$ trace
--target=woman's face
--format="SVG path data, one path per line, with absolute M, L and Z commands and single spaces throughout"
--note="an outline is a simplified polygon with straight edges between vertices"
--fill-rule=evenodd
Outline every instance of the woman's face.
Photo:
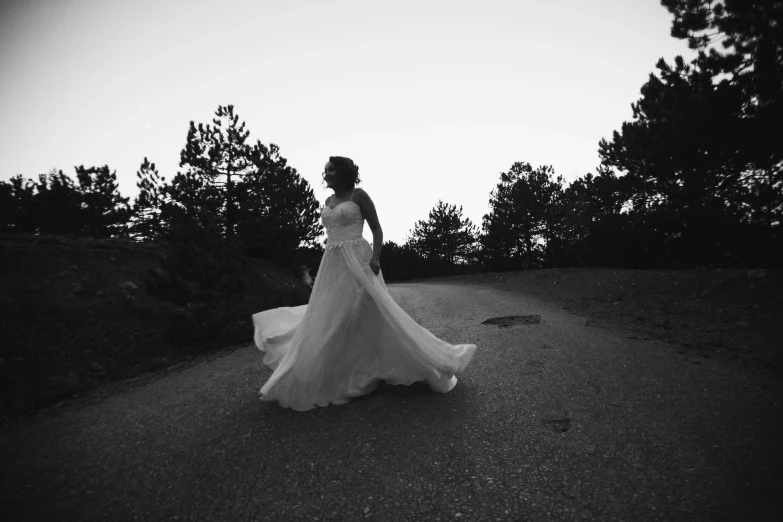
M 326 183 L 327 188 L 334 188 L 339 182 L 336 168 L 330 162 L 326 162 L 325 169 L 323 174 L 323 178 Z

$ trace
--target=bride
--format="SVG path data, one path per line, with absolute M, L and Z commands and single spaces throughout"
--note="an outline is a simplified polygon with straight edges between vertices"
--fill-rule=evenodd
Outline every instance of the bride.
M 354 186 L 359 182 L 358 167 L 348 158 L 336 156 L 328 158 L 323 175 L 327 187 L 335 191 L 325 202 L 320 216 L 327 232 L 327 241 L 308 305 L 285 307 L 264 311 L 253 315 L 255 345 L 264 353 L 263 362 L 274 371 L 259 392 L 263 401 L 278 401 L 280 405 L 301 411 L 331 404 L 342 404 L 376 389 L 380 381 L 395 385 L 425 381 L 434 391 L 446 393 L 456 385 L 456 374 L 466 369 L 477 347 L 472 344 L 451 345 L 439 339 L 418 324 L 396 304 L 388 292 L 380 269 L 380 258 L 383 235 L 373 202 L 365 191 Z M 364 221 L 368 223 L 373 235 L 372 247 L 362 236 Z

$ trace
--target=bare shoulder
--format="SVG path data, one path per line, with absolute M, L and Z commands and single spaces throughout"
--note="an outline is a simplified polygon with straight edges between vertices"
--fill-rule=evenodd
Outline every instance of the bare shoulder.
M 380 229 L 380 226 L 375 205 L 367 192 L 363 189 L 357 188 L 354 193 L 354 200 L 360 208 L 363 216 L 370 226 L 371 230 L 375 231 Z
M 353 197 L 354 201 L 360 204 L 364 203 L 368 203 L 372 204 L 372 200 L 369 195 L 364 189 L 360 188 L 356 188 L 354 192 L 354 196 Z

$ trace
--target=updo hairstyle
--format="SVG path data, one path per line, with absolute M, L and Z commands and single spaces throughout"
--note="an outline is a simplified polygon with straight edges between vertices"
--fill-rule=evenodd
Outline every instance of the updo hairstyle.
M 359 177 L 359 168 L 350 158 L 338 156 L 329 156 L 329 162 L 335 167 L 338 178 L 343 185 L 352 189 L 361 181 Z

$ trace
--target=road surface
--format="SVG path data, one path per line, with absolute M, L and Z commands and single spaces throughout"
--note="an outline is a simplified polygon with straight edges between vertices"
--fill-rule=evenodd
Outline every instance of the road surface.
M 389 285 L 394 298 L 421 324 L 451 343 L 477 343 L 477 354 L 453 391 L 441 396 L 422 387 L 387 387 L 349 404 L 299 413 L 258 401 L 257 392 L 269 374 L 254 346 L 243 347 L 213 360 L 186 367 L 111 395 L 98 403 L 74 404 L 53 415 L 9 425 L 0 433 L 1 483 L 5 520 L 444 520 L 777 520 L 782 510 L 783 474 L 780 464 L 783 418 L 778 385 L 721 365 L 689 361 L 665 343 L 631 338 L 620 332 L 589 326 L 586 320 L 533 297 L 477 285 L 451 281 Z M 487 319 L 508 316 L 540 316 L 540 321 L 500 322 L 509 326 L 483 324 Z

